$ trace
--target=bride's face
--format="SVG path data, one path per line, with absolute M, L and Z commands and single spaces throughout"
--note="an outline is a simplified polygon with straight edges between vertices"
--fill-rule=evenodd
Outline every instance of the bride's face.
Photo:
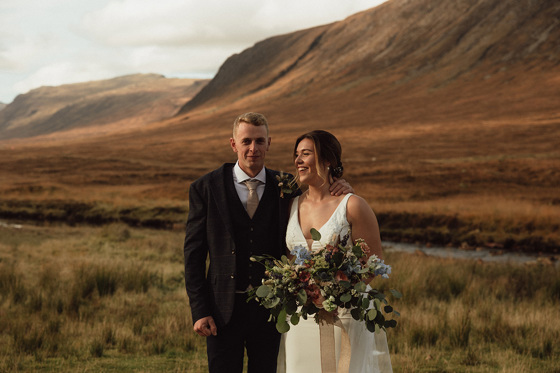
M 300 182 L 308 185 L 313 184 L 318 182 L 320 184 L 324 183 L 323 179 L 319 175 L 317 169 L 317 161 L 314 144 L 312 140 L 305 138 L 298 144 L 295 155 L 295 159 L 294 161 Z

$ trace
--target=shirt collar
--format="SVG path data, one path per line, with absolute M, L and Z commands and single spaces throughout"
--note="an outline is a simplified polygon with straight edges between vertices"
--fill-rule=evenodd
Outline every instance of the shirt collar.
M 237 161 L 233 169 L 233 171 L 234 177 L 236 182 L 241 183 L 247 180 L 252 179 L 258 180 L 262 182 L 264 184 L 266 184 L 266 176 L 265 167 L 263 167 L 261 171 L 254 177 L 253 178 L 249 176 L 242 170 Z

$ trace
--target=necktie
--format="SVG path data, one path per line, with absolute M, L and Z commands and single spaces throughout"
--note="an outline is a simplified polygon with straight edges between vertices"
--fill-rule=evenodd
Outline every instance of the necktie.
M 252 218 L 258 206 L 259 202 L 257 191 L 257 187 L 260 182 L 259 180 L 248 180 L 244 182 L 247 187 L 248 187 L 249 191 L 247 203 L 247 211 L 248 215 Z

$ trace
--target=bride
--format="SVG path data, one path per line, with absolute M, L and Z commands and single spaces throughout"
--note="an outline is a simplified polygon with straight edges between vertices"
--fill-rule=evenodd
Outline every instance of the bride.
M 328 244 L 345 244 L 350 247 L 356 239 L 363 238 L 370 248 L 370 253 L 382 258 L 382 250 L 378 223 L 372 210 L 364 199 L 352 194 L 334 196 L 330 194 L 329 187 L 334 178 L 342 177 L 341 146 L 337 139 L 329 132 L 318 130 L 301 135 L 296 141 L 294 152 L 294 159 L 299 183 L 308 187 L 304 193 L 293 200 L 286 236 L 288 252 L 301 245 L 311 250 L 316 250 Z M 300 322 L 283 335 L 278 367 L 279 372 L 294 373 L 333 372 L 366 373 L 378 372 L 383 373 L 392 371 L 386 336 L 384 331 L 372 333 L 367 330 L 364 323 L 353 320 L 348 309 L 339 309 L 337 314 L 340 321 L 334 328 L 334 350 L 332 346 L 332 333 L 329 341 L 312 316 Z M 322 236 L 320 242 L 312 240 L 310 230 L 316 228 Z

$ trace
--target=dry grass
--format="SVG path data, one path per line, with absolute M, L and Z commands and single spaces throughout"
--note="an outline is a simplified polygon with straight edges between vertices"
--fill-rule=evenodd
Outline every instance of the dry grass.
M 0 328 L 2 332 L 0 371 L 73 371 L 78 368 L 90 367 L 94 370 L 102 370 L 113 365 L 125 369 L 157 367 L 150 362 L 162 364 L 155 370 L 167 371 L 171 368 L 177 371 L 200 372 L 204 363 L 203 345 L 191 330 L 189 310 L 184 288 L 181 242 L 177 233 L 166 231 L 132 230 L 123 225 L 111 225 L 98 228 L 78 227 L 25 228 L 9 233 L 4 227 L 0 244 L 0 283 L 1 317 Z
M 135 229 L 120 223 L 98 227 L 84 226 L 55 226 L 12 228 L 0 228 L 0 370 L 8 372 L 27 371 L 46 372 L 101 371 L 153 371 L 204 372 L 206 368 L 204 340 L 193 333 L 183 279 L 182 231 Z M 420 257 L 387 251 L 386 259 L 393 267 L 392 279 L 378 283 L 385 288 L 398 288 L 404 295 L 404 299 L 392 302 L 401 315 L 398 327 L 387 332 L 395 372 L 530 372 L 556 372 L 560 350 L 556 342 L 560 337 L 558 310 L 560 303 L 560 275 L 557 268 L 547 265 L 484 264 L 468 261 Z
M 280 113 L 274 110 L 271 118 L 272 146 L 267 156 L 267 167 L 286 171 L 293 170 L 291 155 L 294 139 L 307 130 L 322 128 L 333 132 L 342 142 L 345 177 L 359 194 L 367 199 L 380 218 L 382 232 L 386 239 L 439 244 L 482 246 L 488 243 L 497 244 L 508 250 L 520 250 L 536 252 L 558 252 L 560 245 L 558 218 L 560 214 L 560 157 L 553 139 L 558 138 L 560 129 L 555 120 L 543 122 L 542 118 L 529 115 L 514 120 L 509 118 L 491 120 L 478 118 L 456 121 L 451 118 L 419 118 L 409 122 L 396 119 L 391 123 L 369 122 L 358 116 L 350 124 L 324 115 L 309 113 L 303 118 L 290 111 Z M 231 120 L 237 113 L 221 113 L 212 116 L 194 112 L 190 119 L 176 118 L 166 125 L 133 134 L 103 138 L 85 138 L 72 141 L 58 140 L 14 144 L 0 143 L 0 218 L 92 223 L 125 222 L 131 225 L 167 227 L 184 223 L 187 209 L 187 193 L 190 182 L 227 161 L 236 161 L 229 145 Z M 460 230 L 452 226 L 452 221 L 460 222 Z

